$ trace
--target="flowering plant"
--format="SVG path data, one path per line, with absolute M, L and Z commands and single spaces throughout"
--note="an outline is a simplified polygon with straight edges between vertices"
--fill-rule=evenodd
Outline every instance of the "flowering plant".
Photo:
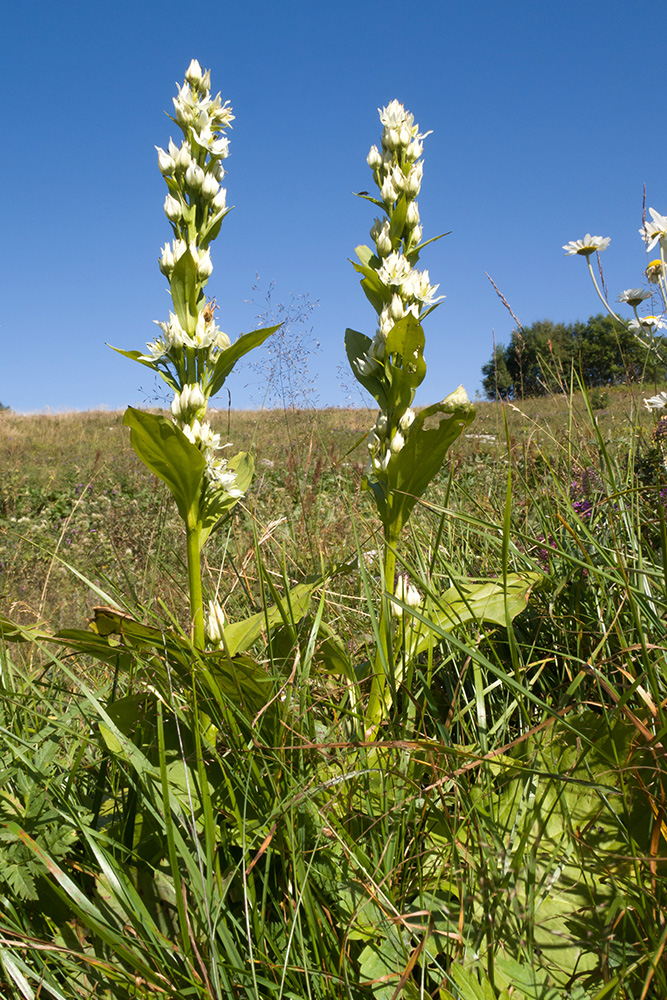
M 445 399 L 418 412 L 411 408 L 416 391 L 426 375 L 422 322 L 442 301 L 426 270 L 416 269 L 422 249 L 440 236 L 424 241 L 417 201 L 423 175 L 423 141 L 429 133 L 420 133 L 412 115 L 396 99 L 378 113 L 383 127 L 380 149 L 373 144 L 367 158 L 380 197 L 361 194 L 384 214 L 374 220 L 370 233 L 375 249 L 360 245 L 356 250 L 359 263 L 352 264 L 361 276 L 361 286 L 378 316 L 376 333 L 372 339 L 354 330 L 346 330 L 346 351 L 355 377 L 376 399 L 380 412 L 368 436 L 368 463 L 364 484 L 372 492 L 384 529 L 384 585 L 394 594 L 396 548 L 400 534 L 416 502 L 442 466 L 447 450 L 475 416 L 462 385 Z M 389 699 L 387 669 L 390 658 L 392 609 L 396 615 L 397 602 L 384 600 L 380 629 L 382 633 L 366 720 L 374 725 L 380 720 Z M 403 602 L 408 592 L 400 576 L 396 597 Z M 426 428 L 426 420 L 435 417 L 438 425 Z
M 172 390 L 171 420 L 129 407 L 124 419 L 131 429 L 131 442 L 139 458 L 170 488 L 186 526 L 192 624 L 195 643 L 203 649 L 205 637 L 200 568 L 201 549 L 211 532 L 247 489 L 254 469 L 251 456 L 243 452 L 227 460 L 221 453 L 227 447 L 206 419 L 209 400 L 220 390 L 238 359 L 263 342 L 278 326 L 273 326 L 240 336 L 234 343 L 215 323 L 216 301 L 207 299 L 204 289 L 213 270 L 210 247 L 230 209 L 227 205 L 223 162 L 229 153 L 229 141 L 224 133 L 234 119 L 230 105 L 210 93 L 210 71 L 203 72 L 199 63 L 193 59 L 179 88 L 171 118 L 184 134 L 179 146 L 170 138 L 167 151 L 157 146 L 158 166 L 169 188 L 163 207 L 173 233 L 173 240 L 162 247 L 159 266 L 169 283 L 173 306 L 167 322 L 156 321 L 161 333 L 144 351 L 118 351 L 157 373 Z M 217 619 L 217 607 L 210 614 Z
M 610 306 L 605 290 L 598 284 L 591 263 L 591 255 L 596 254 L 599 263 L 599 253 L 607 249 L 611 241 L 609 237 L 592 236 L 588 234 L 581 240 L 572 241 L 562 246 L 567 255 L 578 255 L 584 257 L 597 294 L 608 312 L 615 320 L 632 332 L 642 345 L 662 360 L 656 335 L 662 330 L 667 328 L 667 271 L 665 261 L 667 250 L 667 216 L 663 216 L 652 208 L 648 208 L 652 221 L 644 221 L 638 232 L 645 242 L 647 255 L 659 247 L 660 256 L 649 261 L 644 272 L 649 288 L 627 288 L 618 295 L 618 301 L 633 308 L 634 317 L 626 321 Z M 656 289 L 659 294 L 659 311 L 640 315 L 637 308 L 645 301 L 654 298 Z M 664 408 L 667 394 L 661 393 L 644 401 L 648 410 Z

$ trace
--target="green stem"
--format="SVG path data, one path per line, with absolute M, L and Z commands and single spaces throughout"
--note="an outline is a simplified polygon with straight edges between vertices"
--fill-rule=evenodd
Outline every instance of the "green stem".
M 626 325 L 620 317 L 613 311 L 604 295 L 601 292 L 594 274 L 590 260 L 590 253 L 586 258 L 588 269 L 596 291 L 601 301 L 610 315 L 620 323 L 625 326 Z
M 370 695 L 366 714 L 365 735 L 370 739 L 374 738 L 388 707 L 387 700 L 387 690 L 389 678 L 388 672 L 393 666 L 393 652 L 391 636 L 391 602 L 390 597 L 394 591 L 394 583 L 396 559 L 396 546 L 399 538 L 385 531 L 384 556 L 384 587 L 389 596 L 383 595 L 379 625 L 379 639 L 374 662 Z
M 201 573 L 200 524 L 195 514 L 191 511 L 186 522 L 188 578 L 193 642 L 198 648 L 203 650 L 205 646 L 205 637 Z

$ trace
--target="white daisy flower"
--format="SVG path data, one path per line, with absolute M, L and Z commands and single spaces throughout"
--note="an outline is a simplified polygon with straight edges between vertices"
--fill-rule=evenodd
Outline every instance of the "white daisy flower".
M 568 255 L 572 255 L 576 254 L 588 257 L 592 254 L 607 249 L 612 239 L 587 234 L 582 240 L 572 241 L 562 247 Z

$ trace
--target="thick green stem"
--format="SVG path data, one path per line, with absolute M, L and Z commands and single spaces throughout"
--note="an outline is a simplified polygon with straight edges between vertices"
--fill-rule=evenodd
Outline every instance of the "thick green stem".
M 365 730 L 367 738 L 373 738 L 385 714 L 387 707 L 387 690 L 389 679 L 388 671 L 393 670 L 393 652 L 391 634 L 391 599 L 383 595 L 379 625 L 379 640 L 374 662 L 371 688 L 367 710 Z M 393 595 L 395 573 L 397 536 L 385 532 L 384 557 L 384 586 L 389 595 Z
M 191 513 L 188 517 L 186 525 L 187 539 L 187 550 L 188 578 L 193 642 L 200 649 L 204 649 L 205 643 L 205 637 L 201 575 L 200 525 L 195 515 Z

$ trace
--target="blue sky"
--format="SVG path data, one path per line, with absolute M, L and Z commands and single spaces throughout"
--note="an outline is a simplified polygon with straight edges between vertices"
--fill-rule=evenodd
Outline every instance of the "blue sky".
M 338 376 L 346 326 L 374 334 L 374 314 L 348 261 L 358 243 L 368 243 L 374 208 L 351 194 L 373 184 L 365 154 L 381 138 L 377 108 L 398 97 L 426 131 L 424 180 L 419 202 L 425 238 L 451 229 L 451 235 L 426 249 L 420 262 L 448 298 L 425 323 L 429 371 L 416 402 L 432 402 L 462 383 L 473 397 L 494 338 L 507 342 L 513 324 L 484 274 L 489 272 L 522 322 L 585 319 L 599 308 L 582 259 L 564 256 L 560 246 L 589 232 L 613 238 L 603 258 L 610 296 L 641 283 L 646 260 L 639 230 L 644 183 L 648 205 L 667 214 L 666 132 L 655 71 L 656 40 L 666 37 L 667 6 L 641 1 L 462 0 L 314 3 L 310 0 L 177 3 L 170 0 L 39 2 L 6 7 L 0 49 L 5 72 L 3 194 L 0 400 L 18 411 L 87 409 L 141 404 L 154 390 L 149 372 L 105 347 L 140 348 L 155 335 L 154 319 L 166 319 L 170 302 L 156 257 L 171 232 L 162 211 L 165 189 L 153 150 L 179 131 L 164 115 L 192 56 L 211 69 L 213 90 L 230 100 L 236 114 L 225 182 L 233 209 L 212 249 L 214 272 L 207 288 L 222 306 L 217 320 L 232 339 L 257 325 L 252 286 L 276 283 L 274 302 L 304 293 L 318 305 L 311 318 L 321 349 L 309 359 L 321 404 L 344 405 L 349 397 Z M 263 394 L 256 374 L 242 368 L 227 381 L 235 407 L 252 406 Z

